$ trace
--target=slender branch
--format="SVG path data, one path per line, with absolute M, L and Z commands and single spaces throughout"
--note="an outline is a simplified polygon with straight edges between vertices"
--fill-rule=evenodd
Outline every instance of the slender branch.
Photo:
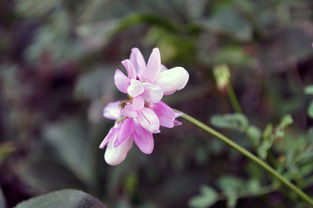
M 237 113 L 241 113 L 243 112 L 241 108 L 240 104 L 233 88 L 232 84 L 230 83 L 228 83 L 227 86 L 227 93 L 230 100 L 230 102 L 233 108 Z
M 256 156 L 252 153 L 242 147 L 234 142 L 230 139 L 198 120 L 189 115 L 182 112 L 182 117 L 191 123 L 212 135 L 216 137 L 220 140 L 227 144 L 229 146 L 238 151 L 245 156 L 256 163 L 285 185 L 294 192 L 301 198 L 305 201 L 312 206 L 313 206 L 313 201 L 309 196 L 283 176 L 279 173 L 262 160 Z

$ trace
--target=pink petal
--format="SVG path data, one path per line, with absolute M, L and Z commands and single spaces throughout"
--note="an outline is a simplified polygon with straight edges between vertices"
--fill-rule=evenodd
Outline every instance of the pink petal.
M 117 120 L 120 116 L 121 110 L 120 101 L 116 101 L 118 102 L 112 102 L 106 105 L 103 111 L 103 116 L 106 118 L 113 120 Z
M 163 95 L 163 91 L 161 87 L 157 85 L 149 83 L 144 83 L 144 93 L 142 95 L 143 98 L 149 102 L 154 103 L 158 102 L 162 99 Z
M 174 67 L 174 68 L 161 72 L 159 77 L 156 82 L 163 90 L 164 94 L 171 93 L 173 93 L 173 91 L 179 90 L 183 88 L 184 88 L 187 83 L 189 78 L 189 74 L 188 73 L 184 68 L 180 67 Z
M 163 102 L 157 102 L 159 103 L 155 103 L 152 108 L 155 113 L 158 117 L 160 121 L 160 125 L 169 128 L 173 128 L 175 125 L 175 120 L 176 116 L 174 110 L 167 105 Z
M 159 128 L 160 126 L 160 122 L 156 114 L 149 108 L 143 108 L 138 114 L 137 121 L 138 119 L 139 124 L 147 130 L 153 133 L 158 133 L 160 132 Z
M 122 144 L 128 140 L 133 131 L 134 123 L 132 118 L 128 118 L 124 120 L 121 126 L 117 137 L 114 143 L 115 148 L 116 147 Z
M 139 125 L 137 123 L 135 126 L 135 130 L 132 135 L 134 141 L 138 147 L 143 153 L 147 154 L 151 154 L 153 150 L 154 146 L 154 141 L 152 133 L 148 131 Z
M 146 64 L 142 54 L 138 48 L 133 48 L 131 51 L 130 57 L 130 61 L 132 62 L 135 67 L 137 74 L 139 77 L 140 79 L 146 70 Z
M 130 83 L 129 84 L 129 80 L 118 68 L 115 72 L 114 79 L 115 84 L 118 89 L 119 90 L 124 93 L 127 93 L 127 89 Z
M 133 109 L 131 104 L 129 104 L 125 106 L 121 113 L 121 115 L 131 118 L 136 118 L 138 115 L 137 111 L 136 111 Z
M 144 108 L 144 99 L 140 96 L 136 96 L 138 97 L 134 97 L 132 101 L 132 104 L 131 105 L 133 110 L 138 111 L 136 110 L 140 110 Z
M 127 71 L 128 77 L 130 79 L 136 79 L 136 72 L 135 68 L 133 64 L 130 60 L 127 59 L 121 62 L 124 66 Z
M 100 145 L 99 148 L 103 149 L 106 145 L 108 142 L 112 140 L 112 141 L 115 140 L 118 134 L 117 134 L 119 130 L 120 129 L 116 127 L 112 127 L 107 135 L 103 140 Z
M 148 60 L 147 67 L 147 69 L 144 74 L 144 79 L 152 83 L 156 81 L 159 76 L 160 73 L 161 63 L 160 53 L 158 48 L 154 48 Z
M 129 150 L 131 149 L 133 142 L 130 138 L 126 142 L 117 147 L 114 147 L 114 141 L 112 140 L 110 140 L 106 149 L 104 157 L 105 161 L 110 165 L 115 166 L 113 165 L 117 165 L 124 161 L 126 157 Z
M 140 81 L 133 79 L 132 78 L 131 83 L 127 89 L 127 92 L 129 96 L 134 97 L 138 96 L 139 95 L 144 92 L 144 88 L 143 84 Z

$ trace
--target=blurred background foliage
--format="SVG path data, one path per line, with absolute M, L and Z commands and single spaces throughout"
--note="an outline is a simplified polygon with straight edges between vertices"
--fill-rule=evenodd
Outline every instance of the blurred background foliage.
M 313 192 L 313 85 L 313 2 L 309 0 L 254 0 L 89 0 L 48 0 L 1 0 L 0 5 L 0 196 L 0 207 L 12 207 L 22 201 L 38 195 L 65 188 L 79 189 L 97 198 L 109 207 L 123 208 L 134 207 L 286 207 L 295 208 L 307 207 L 300 200 L 270 177 L 263 170 L 223 144 L 188 123 L 173 129 L 163 129 L 162 133 L 155 136 L 156 148 L 152 155 L 146 156 L 134 148 L 124 163 L 116 167 L 106 165 L 103 158 L 104 151 L 97 148 L 113 122 L 102 118 L 103 105 L 111 101 L 124 98 L 115 88 L 113 81 L 114 70 L 121 67 L 120 61 L 128 57 L 132 47 L 140 47 L 146 59 L 153 47 L 160 47 L 163 63 L 168 67 L 180 65 L 186 68 L 192 77 L 184 90 L 165 99 L 171 106 L 186 112 L 215 127 L 268 162 L 272 166 L 312 196 Z M 65 190 L 19 205 L 26 208 L 50 199 L 58 199 L 66 203 L 65 197 L 85 199 L 96 207 L 103 207 L 98 200 L 81 192 Z M 235 93 L 240 106 L 236 110 L 236 98 Z M 77 208 L 76 202 L 69 205 Z

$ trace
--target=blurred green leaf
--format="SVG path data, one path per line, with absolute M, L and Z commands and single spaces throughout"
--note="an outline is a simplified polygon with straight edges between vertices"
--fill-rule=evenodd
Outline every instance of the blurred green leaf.
M 58 163 L 54 157 L 53 160 L 50 154 L 46 154 L 44 155 L 32 155 L 34 158 L 24 161 L 20 163 L 16 164 L 16 172 L 18 175 L 20 180 L 32 190 L 43 193 L 53 190 L 61 189 L 70 187 L 78 189 L 86 188 L 75 174 L 69 170 L 63 165 Z
M 60 7 L 61 3 L 61 1 L 59 0 L 51 0 L 47 1 L 35 0 L 23 0 L 18 3 L 16 8 L 17 12 L 25 16 L 29 17 L 33 17 L 35 16 L 39 17 L 47 14 L 57 7 Z
M 130 27 L 139 23 L 143 23 L 147 24 L 151 26 L 156 26 L 162 28 L 167 31 L 174 32 L 179 32 L 181 29 L 179 25 L 175 24 L 174 24 L 170 21 L 168 19 L 162 18 L 156 15 L 147 14 L 135 13 L 123 18 L 113 31 L 112 33 L 113 35 L 118 33 Z
M 220 178 L 218 182 L 218 185 L 223 192 L 227 198 L 227 206 L 228 208 L 232 208 L 235 207 L 238 199 L 238 195 L 240 191 L 244 188 L 244 181 L 238 178 L 231 176 L 224 176 Z
M 263 138 L 266 140 L 270 139 L 272 136 L 273 131 L 273 127 L 272 124 L 268 124 L 263 131 Z
M 223 89 L 228 85 L 230 78 L 231 75 L 230 70 L 228 66 L 224 64 L 225 65 L 219 65 L 215 67 L 214 66 L 213 72 L 215 80 L 219 89 Z
M 15 151 L 15 146 L 11 143 L 7 143 L 9 142 L 0 144 L 0 163 L 8 156 L 13 152 Z
M 312 119 L 313 117 L 313 101 L 311 101 L 311 102 L 308 109 L 308 114 Z
M 293 123 L 293 119 L 291 115 L 285 115 L 281 120 L 278 126 L 278 128 L 284 129 Z
M 243 48 L 235 46 L 227 46 L 220 48 L 215 54 L 214 53 L 212 58 L 213 64 L 223 64 L 225 63 L 231 65 L 245 66 L 254 63 L 254 61 L 253 57 L 249 56 L 243 49 Z
M 130 173 L 127 178 L 126 181 L 125 186 L 126 190 L 130 193 L 134 193 L 136 191 L 139 181 L 139 180 L 138 176 L 134 173 Z
M 261 185 L 259 180 L 257 179 L 252 179 L 248 181 L 245 186 L 246 188 L 245 192 L 246 191 L 250 193 L 256 193 L 261 189 Z
M 313 85 L 308 85 L 310 86 L 306 86 L 304 89 L 304 93 L 307 94 L 312 94 L 313 96 Z
M 205 27 L 210 30 L 214 30 L 219 32 L 224 33 L 237 38 L 237 39 L 247 41 L 245 40 L 250 40 L 252 36 L 252 29 L 248 21 L 235 10 L 229 7 L 223 7 L 223 8 L 216 12 L 213 16 L 202 22 Z
M 247 136 L 251 139 L 253 144 L 256 145 L 258 145 L 260 141 L 261 137 L 262 136 L 260 131 L 259 128 L 258 128 L 255 126 L 251 125 L 251 127 L 250 125 L 246 131 Z
M 105 206 L 98 200 L 90 195 L 87 194 L 81 191 L 70 189 L 64 189 L 66 190 L 57 191 L 53 192 L 40 196 L 32 198 L 28 200 L 17 205 L 16 208 L 105 208 Z
M 247 128 L 249 123 L 247 118 L 242 114 L 240 114 L 236 113 L 236 114 L 215 115 L 212 116 L 210 122 L 211 120 L 211 124 L 215 126 L 215 127 L 232 129 L 234 130 L 245 131 Z
M 241 189 L 243 187 L 244 183 L 245 182 L 241 179 L 233 176 L 221 176 L 223 177 L 219 178 L 218 183 L 219 188 L 220 188 L 225 192 L 233 191 L 237 191 Z
M 44 130 L 45 137 L 50 144 L 55 148 L 59 156 L 70 169 L 83 181 L 87 184 L 90 185 L 94 183 L 94 177 L 92 173 L 93 169 L 93 164 L 91 156 L 91 149 L 89 141 L 88 132 L 85 125 L 78 120 L 73 118 L 69 118 L 47 125 Z
M 76 31 L 79 37 L 80 37 L 81 43 L 83 46 L 84 50 L 90 52 L 101 49 L 106 44 L 107 44 L 112 37 L 112 33 L 113 31 L 117 26 L 120 20 L 121 19 L 111 19 L 109 20 L 105 20 L 100 22 L 84 24 L 77 27 Z
M 194 197 L 190 199 L 189 204 L 190 207 L 197 208 L 203 208 L 212 206 L 217 200 L 218 198 L 218 196 L 214 189 L 211 188 L 207 186 L 202 186 L 200 189 L 200 195 Z

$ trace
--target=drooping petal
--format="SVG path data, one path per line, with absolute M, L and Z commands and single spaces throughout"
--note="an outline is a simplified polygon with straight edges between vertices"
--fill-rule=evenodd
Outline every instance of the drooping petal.
M 184 88 L 187 83 L 189 78 L 189 74 L 188 73 L 184 68 L 180 67 L 174 67 L 174 68 L 161 72 L 159 77 L 156 82 L 163 90 L 164 94 L 166 94 Z
M 154 146 L 154 141 L 152 133 L 148 131 L 139 125 L 137 124 L 135 124 L 134 131 L 132 135 L 134 141 L 138 147 L 143 153 L 147 154 L 151 154 L 153 150 Z
M 119 130 L 118 135 L 114 143 L 115 148 L 116 147 L 122 144 L 128 140 L 130 136 L 133 132 L 134 122 L 132 118 L 128 118 L 124 120 Z
M 144 92 L 144 88 L 143 84 L 140 81 L 133 79 L 130 81 L 131 83 L 127 89 L 127 92 L 129 96 L 134 97 L 135 97 L 143 93 Z
M 143 74 L 146 70 L 146 64 L 144 58 L 142 54 L 138 48 L 133 48 L 131 51 L 130 57 L 130 61 L 132 62 L 135 67 L 137 74 L 139 77 L 140 78 L 141 78 Z
M 176 116 L 174 110 L 168 106 L 168 105 L 163 102 L 157 102 L 159 103 L 155 103 L 152 107 L 153 110 L 158 117 L 160 121 L 160 125 L 164 127 L 171 128 L 172 128 L 176 125 L 174 124 Z
M 118 134 L 119 128 L 115 127 L 112 127 L 109 132 L 103 140 L 99 146 L 99 148 L 103 149 L 106 146 L 108 142 L 112 140 L 112 141 L 115 140 Z
M 120 117 L 121 109 L 120 103 L 122 102 L 118 101 L 116 102 L 112 102 L 106 105 L 103 110 L 103 115 L 104 117 L 112 120 L 116 120 Z
M 114 82 L 116 86 L 118 89 L 119 90 L 124 93 L 127 93 L 127 89 L 130 83 L 129 80 L 124 73 L 122 73 L 118 68 L 115 72 L 114 78 Z
M 143 84 L 144 86 L 144 93 L 142 95 L 143 98 L 149 102 L 154 103 L 158 102 L 162 99 L 163 95 L 163 91 L 161 87 L 159 85 L 148 83 L 147 82 Z
M 158 133 L 160 132 L 159 127 L 160 127 L 160 123 L 159 119 L 155 113 L 149 108 L 143 108 L 142 110 L 138 112 L 138 115 L 137 120 L 142 127 L 149 131 L 153 133 Z
M 114 147 L 114 142 L 113 140 L 109 140 L 104 156 L 105 161 L 110 165 L 114 166 L 119 164 L 124 161 L 126 157 L 129 150 L 131 149 L 133 142 L 130 138 L 126 142 L 117 147 Z
M 127 71 L 128 78 L 131 79 L 136 79 L 136 72 L 135 67 L 132 62 L 128 59 L 125 60 L 121 62 L 124 66 Z
M 156 81 L 159 76 L 160 72 L 161 64 L 161 60 L 160 53 L 158 48 L 154 48 L 148 60 L 147 67 L 147 68 L 144 74 L 144 79 L 152 83 Z

